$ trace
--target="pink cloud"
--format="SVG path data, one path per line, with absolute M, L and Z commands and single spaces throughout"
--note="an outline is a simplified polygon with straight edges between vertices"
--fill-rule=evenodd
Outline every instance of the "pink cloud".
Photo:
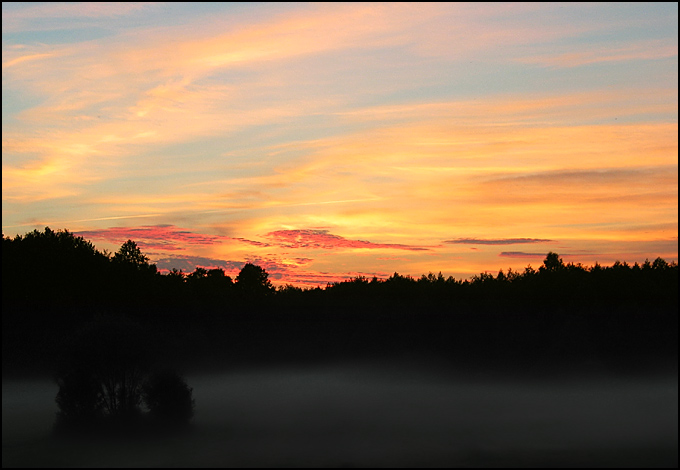
M 228 237 L 199 234 L 178 228 L 173 225 L 156 225 L 154 226 L 144 226 L 135 228 L 125 227 L 113 227 L 99 230 L 75 232 L 76 236 L 81 236 L 87 239 L 107 241 L 113 243 L 121 244 L 130 239 L 136 242 L 140 248 L 167 251 L 180 251 L 185 250 L 185 245 L 203 246 L 216 244 L 232 238 Z
M 372 273 L 354 272 L 338 273 L 318 272 L 302 269 L 314 260 L 307 258 L 281 259 L 274 255 L 262 257 L 249 257 L 245 260 L 238 261 L 217 259 L 187 255 L 171 255 L 170 257 L 159 259 L 154 261 L 161 273 L 167 273 L 174 268 L 189 273 L 193 272 L 198 266 L 207 269 L 223 268 L 228 275 L 235 279 L 244 264 L 248 262 L 264 268 L 273 284 L 278 285 L 290 284 L 300 287 L 311 287 L 324 286 L 329 283 L 339 282 L 359 276 L 385 278 L 389 276 L 385 273 Z
M 265 237 L 271 240 L 278 245 L 288 248 L 300 248 L 323 249 L 330 250 L 338 248 L 358 248 L 379 249 L 383 248 L 408 250 L 415 251 L 422 251 L 429 250 L 429 248 L 411 245 L 375 243 L 361 240 L 350 240 L 340 236 L 328 233 L 328 230 L 321 230 L 303 229 L 301 230 L 281 230 L 268 233 Z
M 290 284 L 302 287 L 312 287 L 345 280 L 359 275 L 385 277 L 384 273 L 337 273 L 317 272 L 306 269 L 314 260 L 307 257 L 290 257 L 273 254 L 262 256 L 247 256 L 242 260 L 227 260 L 183 254 L 167 254 L 167 252 L 185 251 L 194 247 L 214 245 L 230 240 L 236 240 L 259 247 L 272 246 L 268 243 L 239 238 L 201 234 L 182 229 L 173 225 L 157 225 L 136 227 L 114 227 L 98 230 L 76 232 L 73 234 L 92 240 L 101 240 L 120 245 L 131 238 L 141 249 L 152 256 L 151 262 L 155 263 L 161 273 L 167 273 L 174 268 L 189 273 L 200 267 L 207 269 L 222 268 L 229 275 L 235 278 L 245 263 L 249 262 L 265 268 L 274 284 Z M 276 244 L 295 248 L 310 247 L 331 249 L 339 247 L 390 248 L 417 250 L 425 250 L 426 248 L 392 244 L 377 244 L 369 242 L 348 240 L 328 233 L 324 230 L 310 230 L 288 231 L 271 232 L 267 237 L 274 240 Z

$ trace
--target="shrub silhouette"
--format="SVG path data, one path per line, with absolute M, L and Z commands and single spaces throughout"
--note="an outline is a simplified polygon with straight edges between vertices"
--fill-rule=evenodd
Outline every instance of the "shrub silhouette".
M 176 372 L 166 371 L 156 374 L 150 374 L 151 366 L 149 337 L 139 325 L 123 318 L 113 317 L 100 319 L 84 328 L 75 338 L 73 350 L 65 356 L 55 378 L 59 388 L 55 401 L 59 408 L 56 425 L 56 431 L 128 431 L 138 429 L 143 423 L 144 416 L 141 407 L 143 399 L 149 410 L 149 418 L 169 424 L 186 424 L 193 414 L 192 390 Z
M 177 372 L 170 370 L 165 370 L 151 375 L 143 390 L 143 400 L 149 410 L 150 418 L 157 424 L 176 426 L 186 426 L 194 414 L 194 401 L 191 394 L 193 390 Z
M 55 400 L 60 410 L 57 414 L 56 428 L 60 431 L 72 431 L 78 429 L 89 429 L 95 426 L 101 419 L 103 415 L 101 403 L 101 393 L 100 386 L 93 375 L 82 369 L 73 368 L 56 379 L 60 389 Z
M 75 335 L 72 349 L 64 357 L 55 378 L 60 389 L 55 400 L 59 408 L 58 424 L 68 427 L 103 423 L 103 418 L 107 418 L 106 422 L 124 424 L 133 422 L 140 416 L 141 390 L 148 369 L 150 352 L 148 348 L 148 339 L 140 326 L 129 320 L 118 317 L 102 318 L 86 326 Z

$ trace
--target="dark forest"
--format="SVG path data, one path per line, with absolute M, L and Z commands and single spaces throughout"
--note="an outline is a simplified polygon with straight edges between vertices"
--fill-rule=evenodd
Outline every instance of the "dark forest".
M 289 285 L 273 287 L 265 270 L 247 262 L 234 280 L 221 269 L 196 268 L 191 274 L 175 271 L 162 275 L 131 239 L 115 253 L 101 252 L 90 242 L 65 230 L 44 229 L 13 238 L 2 237 L 3 331 L 3 375 L 53 374 L 74 340 L 85 328 L 119 319 L 141 330 L 145 346 L 170 366 L 190 371 L 258 366 L 279 363 L 305 363 L 344 361 L 356 358 L 417 360 L 426 363 L 443 363 L 459 372 L 549 376 L 554 374 L 602 372 L 645 374 L 677 370 L 678 265 L 659 258 L 632 265 L 618 261 L 611 266 L 564 263 L 558 254 L 549 252 L 539 268 L 526 267 L 522 272 L 500 270 L 496 276 L 482 273 L 466 281 L 431 273 L 416 278 L 395 273 L 387 279 L 360 277 L 307 290 Z
M 246 262 L 234 280 L 219 268 L 161 274 L 131 239 L 115 253 L 101 252 L 90 242 L 67 231 L 46 229 L 10 239 L 3 236 L 3 466 L 334 466 L 486 467 L 491 466 L 642 466 L 677 467 L 677 421 L 678 265 L 659 258 L 639 265 L 617 262 L 610 266 L 564 263 L 557 253 L 549 252 L 539 268 L 478 275 L 467 281 L 432 273 L 416 278 L 395 273 L 387 279 L 359 277 L 317 288 L 274 287 L 263 268 Z

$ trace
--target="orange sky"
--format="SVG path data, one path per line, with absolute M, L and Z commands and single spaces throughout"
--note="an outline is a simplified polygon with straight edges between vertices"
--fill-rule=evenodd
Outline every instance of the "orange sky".
M 422 4 L 130 4 L 71 3 L 3 3 L 3 233 L 11 236 L 47 226 L 80 233 L 100 248 L 114 251 L 130 237 L 162 268 L 222 267 L 234 274 L 247 260 L 263 265 L 277 284 L 321 285 L 355 275 L 423 274 L 432 271 L 463 278 L 485 271 L 539 265 L 548 251 L 556 251 L 567 261 L 606 264 L 678 257 L 678 147 L 677 4 Z

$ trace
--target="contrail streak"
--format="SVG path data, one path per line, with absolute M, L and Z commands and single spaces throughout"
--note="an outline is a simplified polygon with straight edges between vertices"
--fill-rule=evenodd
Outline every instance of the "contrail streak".
M 164 214 L 143 214 L 141 215 L 135 215 L 117 216 L 96 218 L 84 219 L 62 221 L 40 222 L 41 223 L 35 222 L 27 223 L 8 226 L 2 228 L 9 228 L 27 226 L 43 225 L 47 226 L 51 225 L 94 221 L 112 220 L 125 219 L 140 218 L 157 217 Z

